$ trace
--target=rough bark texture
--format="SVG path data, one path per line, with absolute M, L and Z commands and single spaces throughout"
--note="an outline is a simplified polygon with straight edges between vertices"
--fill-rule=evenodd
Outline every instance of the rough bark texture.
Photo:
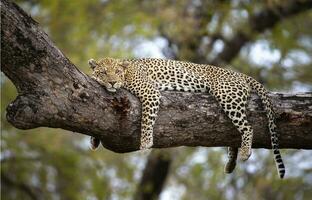
M 27 14 L 14 4 L 6 1 L 1 0 L 1 49 L 2 71 L 10 78 L 17 88 L 19 95 L 7 108 L 7 120 L 16 127 L 22 129 L 29 129 L 42 126 L 60 128 L 98 137 L 102 139 L 102 144 L 107 148 L 116 152 L 128 152 L 137 150 L 139 146 L 140 128 L 140 103 L 138 99 L 125 90 L 121 90 L 115 94 L 111 94 L 88 76 L 79 71 L 53 44 L 48 37 Z M 159 115 L 154 128 L 154 147 L 159 148 L 182 146 L 240 146 L 240 135 L 221 111 L 213 97 L 207 94 L 202 94 L 171 92 L 164 92 Z M 277 120 L 280 137 L 280 147 L 285 148 L 297 148 L 312 149 L 312 92 L 303 94 L 270 94 L 278 115 Z M 254 138 L 253 147 L 270 148 L 270 143 L 266 117 L 258 97 L 252 95 L 249 105 L 249 120 L 254 128 Z
M 255 38 L 252 36 L 263 32 L 268 29 L 272 28 L 281 21 L 287 18 L 306 10 L 311 9 L 312 5 L 312 1 L 296 1 L 293 0 L 289 1 L 284 1 L 269 7 L 264 8 L 250 17 L 249 24 L 249 31 L 243 32 L 239 30 L 230 40 L 226 40 L 221 34 L 216 33 L 208 36 L 211 40 L 205 51 L 202 51 L 202 45 L 203 37 L 207 37 L 207 33 L 195 31 L 190 40 L 177 41 L 175 35 L 166 34 L 166 24 L 159 27 L 159 31 L 162 37 L 166 38 L 168 42 L 168 48 L 164 49 L 164 54 L 171 58 L 180 58 L 183 60 L 188 60 L 199 63 L 206 63 L 219 65 L 223 63 L 228 63 L 235 58 L 243 47 Z M 140 184 L 138 185 L 136 197 L 143 197 L 147 195 L 150 197 L 156 192 L 151 190 L 143 195 L 144 187 L 146 183 L 163 185 L 166 179 L 164 176 L 168 173 L 158 173 L 159 171 L 170 170 L 164 165 L 157 165 L 153 163 L 161 163 L 164 161 L 160 158 L 156 161 L 152 158 L 155 158 L 154 151 L 152 151 L 146 164 Z M 207 10 L 207 6 L 198 7 L 195 21 L 194 30 L 204 30 L 211 19 L 211 15 L 208 14 Z M 214 44 L 218 39 L 224 42 L 224 48 L 214 59 L 209 60 L 206 54 L 211 51 Z M 183 48 L 186 48 L 191 51 L 186 55 L 180 55 L 179 51 L 175 51 L 175 47 L 178 47 L 183 53 Z M 173 156 L 169 156 L 166 160 L 166 164 L 172 162 Z M 163 151 L 163 154 L 167 155 L 167 151 Z M 155 176 L 151 176 L 150 174 L 156 174 Z M 163 182 L 158 182 L 161 178 Z

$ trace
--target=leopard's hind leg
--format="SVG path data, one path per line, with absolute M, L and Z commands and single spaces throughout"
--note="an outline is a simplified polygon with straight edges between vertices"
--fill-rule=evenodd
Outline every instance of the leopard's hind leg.
M 253 136 L 253 131 L 252 127 L 248 124 L 246 113 L 247 99 L 249 95 L 250 90 L 247 84 L 244 84 L 244 82 L 227 80 L 228 81 L 220 81 L 219 84 L 212 88 L 212 93 L 216 98 L 226 114 L 231 120 L 237 129 L 242 135 L 242 142 L 239 151 L 238 155 L 239 159 L 245 161 L 250 157 L 251 153 L 252 140 Z

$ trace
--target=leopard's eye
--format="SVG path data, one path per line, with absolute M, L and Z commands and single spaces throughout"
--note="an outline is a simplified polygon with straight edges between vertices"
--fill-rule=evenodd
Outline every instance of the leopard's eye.
M 106 71 L 100 71 L 96 74 L 98 74 L 98 76 L 102 76 L 107 74 Z
M 121 69 L 117 69 L 116 72 L 116 74 L 121 74 L 122 72 L 122 70 Z

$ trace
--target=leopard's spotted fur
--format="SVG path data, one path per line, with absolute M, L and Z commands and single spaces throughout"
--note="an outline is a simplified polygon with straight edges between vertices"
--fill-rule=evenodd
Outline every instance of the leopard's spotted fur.
M 128 90 L 139 98 L 142 104 L 141 140 L 140 149 L 147 149 L 153 146 L 153 127 L 158 112 L 161 95 L 159 91 L 172 90 L 194 92 L 205 92 L 209 93 L 215 97 L 226 114 L 231 120 L 234 125 L 242 135 L 242 141 L 240 149 L 228 147 L 228 162 L 225 167 L 225 172 L 230 173 L 235 169 L 237 154 L 241 160 L 247 160 L 251 154 L 253 130 L 246 118 L 246 106 L 249 95 L 251 89 L 255 90 L 262 100 L 269 120 L 269 128 L 271 135 L 271 140 L 277 166 L 280 177 L 283 178 L 285 173 L 285 169 L 278 147 L 278 141 L 274 119 L 274 113 L 267 92 L 263 86 L 254 79 L 246 75 L 226 69 L 216 67 L 209 65 L 203 65 L 179 61 L 149 58 L 143 59 L 124 60 L 109 58 L 105 58 L 98 61 L 91 59 L 89 63 L 93 70 L 92 77 L 100 83 L 105 86 L 107 90 L 113 92 L 122 87 Z

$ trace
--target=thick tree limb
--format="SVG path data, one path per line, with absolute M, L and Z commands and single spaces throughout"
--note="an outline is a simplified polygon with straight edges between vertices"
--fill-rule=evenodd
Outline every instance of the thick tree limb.
M 7 108 L 7 119 L 14 126 L 21 129 L 29 129 L 42 126 L 60 128 L 89 135 L 100 137 L 104 146 L 109 149 L 116 152 L 127 152 L 137 150 L 139 146 L 140 128 L 140 104 L 138 99 L 123 89 L 116 94 L 110 94 L 97 83 L 81 72 L 56 48 L 46 34 L 38 27 L 36 22 L 32 19 L 13 3 L 1 0 L 1 47 L 2 70 L 13 82 L 17 88 L 19 95 Z M 179 146 L 240 146 L 239 134 L 217 105 L 212 96 L 203 94 L 199 94 L 172 92 L 164 92 L 159 116 L 154 129 L 154 147 L 161 148 Z M 312 92 L 303 94 L 271 94 L 272 100 L 278 114 L 278 131 L 280 135 L 280 147 L 285 148 L 297 148 L 312 149 Z M 255 134 L 253 147 L 270 148 L 270 143 L 266 117 L 259 99 L 253 94 L 249 106 L 249 120 L 253 125 Z
M 156 199 L 156 194 L 158 194 L 158 188 L 153 187 L 156 185 L 164 185 L 168 171 L 168 166 L 172 161 L 172 156 L 160 156 L 161 155 L 168 155 L 166 151 L 163 151 L 162 154 L 156 154 L 153 150 L 150 155 L 144 171 L 134 199 Z M 312 7 L 311 3 L 307 2 L 293 1 L 283 7 L 278 6 L 265 9 L 254 15 L 250 19 L 250 26 L 251 32 L 261 33 L 266 29 L 272 27 L 284 18 L 305 10 Z M 185 44 L 186 40 L 181 44 L 173 38 L 166 34 L 165 29 L 161 26 L 159 29 L 160 34 L 168 40 L 168 47 L 164 53 L 172 58 L 178 58 L 181 56 L 176 54 L 172 47 L 176 45 L 180 48 L 184 48 L 180 46 L 185 45 L 195 53 L 188 55 L 188 59 L 195 62 L 206 63 L 211 63 L 213 62 L 208 62 L 206 56 L 198 50 L 200 46 L 202 39 L 206 34 L 202 33 L 200 34 L 195 31 L 192 40 L 188 40 L 189 44 Z M 217 64 L 225 62 L 229 62 L 238 55 L 242 47 L 252 39 L 250 36 L 245 33 L 238 31 L 232 39 L 226 42 L 223 51 L 213 60 L 214 64 Z M 199 19 L 195 20 L 201 28 L 196 28 L 196 30 L 205 29 L 207 19 L 206 10 L 200 7 L 198 13 Z M 211 50 L 211 48 L 216 40 L 222 38 L 218 35 L 211 37 L 211 41 L 209 45 Z M 311 4 L 309 6 L 303 4 Z M 163 157 L 167 158 L 163 161 Z M 160 172 L 167 172 L 165 173 L 158 173 Z

